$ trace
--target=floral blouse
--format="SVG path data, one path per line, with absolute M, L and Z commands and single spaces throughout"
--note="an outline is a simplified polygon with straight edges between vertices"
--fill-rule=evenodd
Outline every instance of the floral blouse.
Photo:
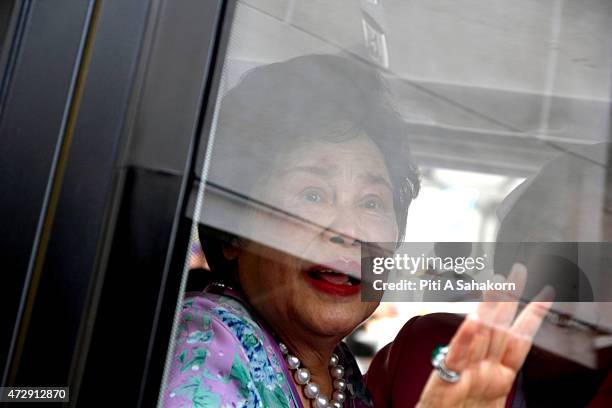
M 179 408 L 245 407 L 302 408 L 301 400 L 282 357 L 278 344 L 263 326 L 257 322 L 246 303 L 237 292 L 226 288 L 214 293 L 209 292 L 188 294 L 184 300 L 175 347 L 165 392 L 163 396 L 164 407 Z M 344 406 L 348 408 L 371 408 L 372 403 L 355 360 L 345 344 L 341 343 L 335 350 L 345 368 L 347 384 L 347 400 Z

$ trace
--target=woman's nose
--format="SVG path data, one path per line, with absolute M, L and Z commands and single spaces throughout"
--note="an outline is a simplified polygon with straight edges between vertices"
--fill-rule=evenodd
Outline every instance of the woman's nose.
M 326 234 L 330 242 L 337 244 L 348 246 L 360 245 L 363 239 L 362 235 L 359 230 L 355 217 L 350 214 L 350 211 L 344 211 L 339 213 L 332 224 L 327 228 Z

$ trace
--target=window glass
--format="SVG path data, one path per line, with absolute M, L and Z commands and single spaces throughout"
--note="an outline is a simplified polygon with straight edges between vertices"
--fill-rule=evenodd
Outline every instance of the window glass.
M 612 300 L 610 275 L 601 271 L 608 255 L 601 244 L 611 240 L 609 150 L 611 77 L 610 38 L 611 3 L 607 0 L 573 1 L 430 1 L 376 0 L 321 2 L 243 0 L 236 5 L 208 142 L 198 154 L 198 182 L 191 193 L 188 217 L 193 218 L 192 241 L 184 279 L 188 293 L 178 306 L 160 404 L 204 398 L 213 406 L 234 403 L 254 392 L 272 407 L 271 398 L 283 399 L 294 380 L 268 377 L 253 382 L 261 389 L 238 389 L 236 400 L 227 397 L 240 376 L 256 375 L 243 367 L 272 351 L 260 350 L 261 356 L 245 355 L 243 350 L 221 349 L 217 325 L 236 326 L 240 343 L 251 342 L 251 319 L 278 343 L 289 329 L 295 334 L 344 338 L 363 373 L 367 370 L 374 354 L 392 340 L 411 317 L 437 312 L 467 314 L 475 309 L 481 292 L 459 302 L 431 295 L 427 288 L 411 291 L 378 306 L 376 299 L 361 299 L 362 252 L 367 243 L 393 243 L 423 254 L 456 258 L 487 252 L 489 266 L 463 275 L 463 279 L 485 282 L 506 276 L 514 261 L 534 262 L 542 256 L 559 257 L 568 253 L 558 243 L 585 243 L 571 246 L 579 273 L 531 278 L 534 286 L 554 284 L 559 302 L 547 318 L 550 328 L 544 329 L 540 346 L 586 367 L 595 366 L 591 339 L 612 328 L 605 302 Z M 414 269 L 411 277 L 441 277 L 445 272 L 428 266 Z M 208 372 L 207 359 L 224 359 L 229 371 Z M 472 243 L 464 252 L 440 244 L 458 242 Z M 568 326 L 579 334 L 567 334 Z

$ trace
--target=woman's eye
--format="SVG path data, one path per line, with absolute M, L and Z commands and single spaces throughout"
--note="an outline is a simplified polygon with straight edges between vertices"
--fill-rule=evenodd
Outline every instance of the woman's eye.
M 310 189 L 303 192 L 303 198 L 307 201 L 315 203 L 319 203 L 319 202 L 323 201 L 323 195 L 320 191 L 316 190 L 312 190 Z
M 384 210 L 385 206 L 381 199 L 377 197 L 371 197 L 364 200 L 363 199 L 362 206 L 365 208 L 371 210 L 378 210 L 376 211 Z

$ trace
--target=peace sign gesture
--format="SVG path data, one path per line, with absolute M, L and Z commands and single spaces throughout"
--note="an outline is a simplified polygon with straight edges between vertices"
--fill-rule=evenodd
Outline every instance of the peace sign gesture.
M 552 303 L 554 292 L 552 288 L 548 287 L 541 291 L 524 309 L 515 319 L 519 304 L 518 300 L 524 289 L 527 273 L 525 266 L 516 263 L 507 281 L 516 283 L 516 290 L 499 293 L 486 293 L 483 301 L 479 305 L 475 313 L 467 317 L 458 329 L 451 341 L 440 374 L 437 370 L 432 371 L 419 401 L 418 407 L 503 407 L 517 375 L 532 345 L 532 341 Z M 447 378 L 443 379 L 445 373 Z

